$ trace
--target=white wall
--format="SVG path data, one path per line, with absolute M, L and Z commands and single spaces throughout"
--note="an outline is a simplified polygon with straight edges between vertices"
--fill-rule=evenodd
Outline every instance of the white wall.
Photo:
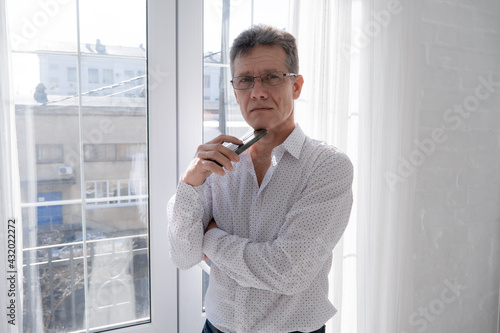
M 414 223 L 415 241 L 414 302 L 414 312 L 409 319 L 416 332 L 497 332 L 500 272 L 500 0 L 423 0 L 424 7 L 421 43 L 424 54 L 421 72 L 421 85 L 422 97 L 419 121 L 419 141 L 427 143 L 419 148 L 425 160 L 417 172 L 418 201 L 416 206 Z M 439 140 L 431 139 L 434 129 L 441 129 Z

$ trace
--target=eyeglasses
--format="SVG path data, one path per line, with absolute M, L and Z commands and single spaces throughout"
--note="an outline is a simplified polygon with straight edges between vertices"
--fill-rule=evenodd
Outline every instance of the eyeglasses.
M 280 71 L 274 71 L 269 73 L 264 73 L 258 76 L 239 76 L 235 77 L 230 81 L 234 89 L 238 90 L 242 90 L 249 89 L 254 87 L 256 77 L 260 79 L 263 86 L 275 86 L 281 84 L 285 81 L 285 77 L 290 76 L 298 76 L 294 73 L 284 73 Z

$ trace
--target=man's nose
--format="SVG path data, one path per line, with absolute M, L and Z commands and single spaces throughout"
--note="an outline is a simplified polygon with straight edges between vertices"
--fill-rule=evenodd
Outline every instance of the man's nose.
M 255 79 L 254 77 L 254 86 L 250 89 L 252 89 L 252 98 L 263 99 L 267 98 L 268 96 L 268 88 L 265 86 L 264 86 L 260 77 L 256 77 Z

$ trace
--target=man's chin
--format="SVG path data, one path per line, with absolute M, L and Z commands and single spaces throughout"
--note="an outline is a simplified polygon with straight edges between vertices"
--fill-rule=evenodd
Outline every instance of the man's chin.
M 255 130 L 264 129 L 268 130 L 268 122 L 262 121 L 263 120 L 255 121 L 247 120 L 247 124 Z

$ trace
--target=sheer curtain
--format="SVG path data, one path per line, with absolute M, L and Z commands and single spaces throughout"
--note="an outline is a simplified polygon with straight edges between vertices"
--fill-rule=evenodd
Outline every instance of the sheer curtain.
M 401 161 L 411 155 L 417 136 L 418 75 L 416 71 L 419 53 L 417 48 L 420 17 L 420 3 L 411 1 L 378 0 L 326 1 L 307 2 L 291 1 L 294 5 L 292 31 L 298 38 L 301 72 L 305 78 L 303 93 L 296 105 L 297 120 L 309 135 L 334 145 L 347 153 L 353 162 L 355 170 L 354 194 L 355 200 L 349 226 L 336 248 L 331 275 L 331 299 L 339 311 L 328 324 L 328 332 L 403 332 L 407 327 L 412 304 L 412 251 L 411 234 L 412 206 L 414 199 L 414 180 L 411 174 L 401 178 Z
M 374 31 L 372 40 L 360 53 L 360 102 L 359 170 L 358 265 L 358 328 L 360 332 L 402 332 L 408 326 L 412 303 L 412 222 L 415 197 L 415 185 L 414 174 L 401 172 L 409 156 L 412 164 L 412 154 L 417 140 L 419 87 L 418 73 L 419 55 L 419 28 L 421 17 L 421 3 L 414 1 L 368 0 L 363 2 L 363 32 Z
M 17 162 L 17 151 L 15 129 L 15 117 L 11 91 L 9 83 L 9 73 L 10 69 L 9 50 L 6 27 L 6 8 L 4 0 L 0 0 L 0 132 L 0 233 L 2 248 L 0 259 L 0 276 L 2 295 L 0 299 L 0 331 L 8 333 L 21 332 L 22 322 L 21 292 L 20 283 L 22 279 L 22 251 L 17 251 L 20 247 L 20 222 L 21 212 L 19 204 L 20 200 L 19 177 Z M 13 257 L 7 257 L 7 254 L 13 255 L 12 248 L 14 244 L 13 230 L 15 230 L 16 259 L 15 266 L 11 267 Z M 16 218 L 15 224 L 8 220 Z M 17 274 L 8 273 L 17 270 Z M 12 281 L 16 287 L 13 288 Z
M 350 43 L 352 21 L 351 17 L 352 1 L 338 1 L 322 0 L 309 2 L 297 1 L 291 1 L 291 32 L 296 36 L 299 49 L 300 63 L 300 73 L 304 76 L 305 82 L 300 99 L 295 102 L 296 120 L 309 136 L 325 141 L 347 152 L 347 139 L 349 135 L 350 97 L 350 57 L 346 56 L 344 46 Z M 330 277 L 330 298 L 338 312 L 327 325 L 328 332 L 347 332 L 355 320 L 355 287 L 355 243 L 354 239 L 355 231 L 355 218 L 351 218 L 351 222 L 344 236 L 334 249 L 334 261 Z

